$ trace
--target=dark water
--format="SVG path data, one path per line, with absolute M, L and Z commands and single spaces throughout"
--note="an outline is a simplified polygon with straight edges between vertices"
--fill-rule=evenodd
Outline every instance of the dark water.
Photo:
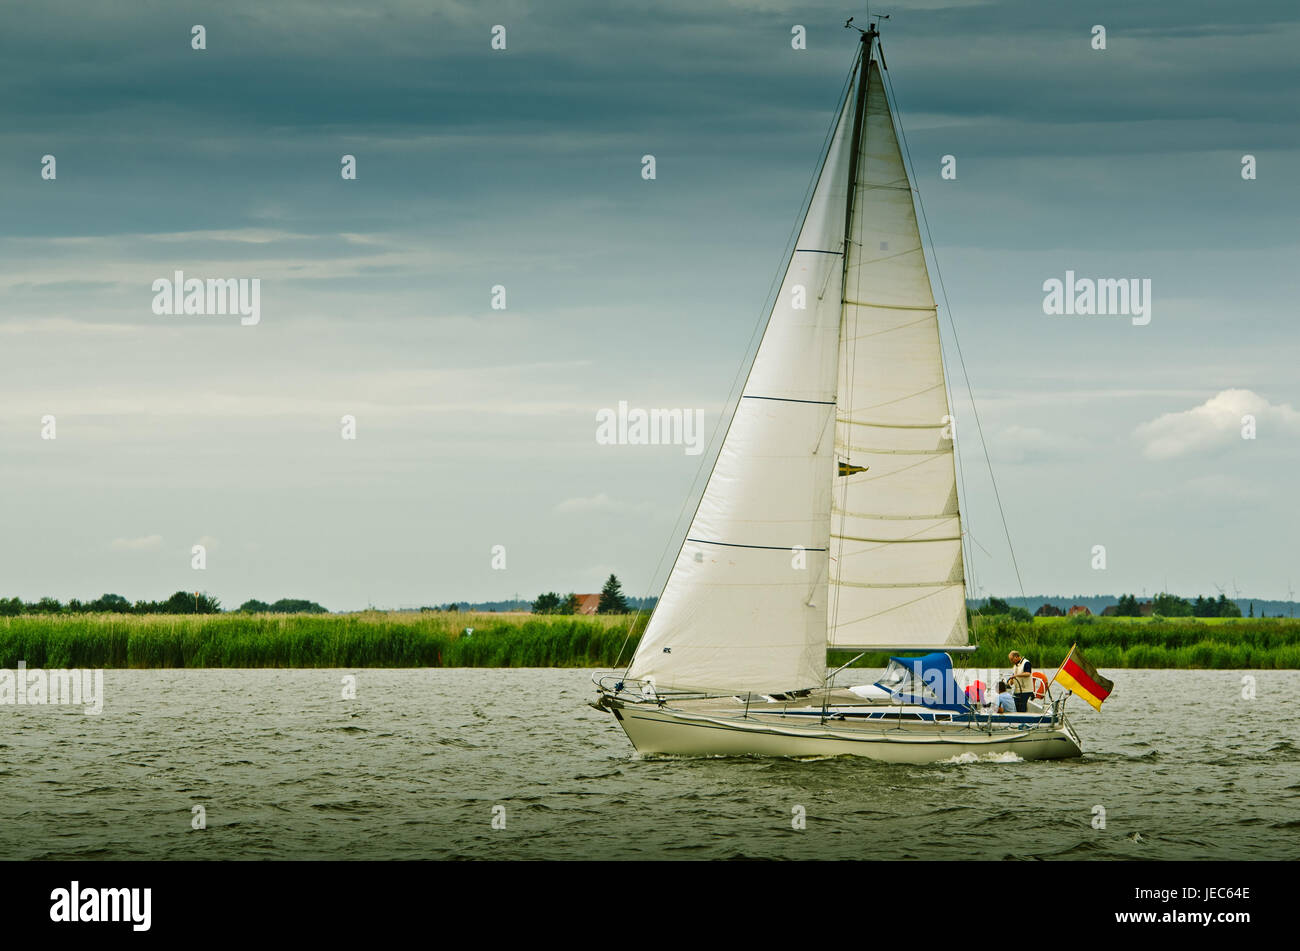
M 107 671 L 104 713 L 85 717 L 78 708 L 0 706 L 0 856 L 7 858 L 355 858 L 851 858 L 1300 859 L 1300 671 L 1256 671 L 1256 699 L 1244 699 L 1241 671 L 1107 671 L 1118 687 L 1101 715 L 1072 700 L 1086 752 L 1080 760 L 1057 762 L 981 762 L 902 767 L 858 760 L 638 759 L 611 718 L 584 705 L 591 693 L 587 670 L 357 670 L 357 699 L 341 700 L 341 670 Z M 205 806 L 207 829 L 191 830 L 193 805 Z M 791 828 L 796 805 L 806 810 L 806 830 Z M 491 827 L 495 806 L 504 806 L 505 829 Z M 1105 829 L 1093 829 L 1095 805 L 1105 808 Z

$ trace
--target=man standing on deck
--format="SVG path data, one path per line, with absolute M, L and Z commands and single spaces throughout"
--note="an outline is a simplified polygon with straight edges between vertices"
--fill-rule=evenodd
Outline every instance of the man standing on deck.
M 1013 650 L 1009 653 L 1008 658 L 1012 665 L 1012 673 L 1010 678 L 1015 706 L 1017 712 L 1027 712 L 1027 703 L 1034 693 L 1033 674 L 1032 664 L 1018 652 Z

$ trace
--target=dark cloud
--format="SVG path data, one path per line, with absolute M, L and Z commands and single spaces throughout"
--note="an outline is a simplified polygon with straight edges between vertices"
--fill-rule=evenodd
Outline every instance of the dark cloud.
M 174 399 L 200 410 L 196 432 L 222 432 L 235 480 L 255 400 L 265 393 L 268 417 L 295 421 L 265 438 L 267 480 L 293 486 L 300 454 L 333 453 L 303 426 L 333 427 L 338 406 L 372 400 L 422 435 L 401 458 L 432 460 L 401 498 L 451 539 L 443 568 L 461 587 L 440 597 L 500 597 L 499 579 L 465 573 L 459 542 L 480 546 L 483 511 L 532 538 L 539 553 L 588 543 L 590 527 L 537 518 L 568 497 L 655 499 L 654 511 L 676 512 L 692 470 L 683 460 L 597 453 L 589 442 L 593 409 L 622 400 L 716 407 L 721 403 L 761 306 L 855 47 L 842 4 L 680 0 L 612 4 L 593 0 L 469 2 L 301 0 L 110 4 L 53 0 L 0 11 L 0 403 L 23 406 L 21 418 L 0 414 L 10 485 L 84 487 L 93 453 L 61 441 L 77 468 L 29 440 L 29 419 L 65 401 L 83 409 L 125 387 L 102 426 L 121 425 L 157 458 L 156 481 L 180 496 L 192 467 L 183 413 L 165 439 L 140 422 L 140 406 Z M 1293 382 L 1300 91 L 1300 10 L 1291 3 L 1113 0 L 1086 3 L 896 1 L 884 40 L 891 79 L 978 393 L 999 395 L 990 414 L 1015 432 L 1125 431 L 1164 410 L 1197 404 L 1182 392 L 1241 387 L 1300 404 Z M 121 525 L 46 498 L 76 529 L 35 523 L 23 538 L 44 555 L 0 565 L 34 579 L 91 526 L 105 537 L 236 535 L 223 527 L 259 512 L 310 525 L 349 501 L 313 490 L 271 512 L 253 479 L 224 488 L 217 525 L 147 525 L 152 497 L 120 505 Z M 190 274 L 263 274 L 266 317 L 254 335 L 220 324 L 158 323 L 148 310 L 149 280 L 178 267 Z M 1157 298 L 1154 323 L 1140 332 L 1041 315 L 1041 282 L 1067 270 L 1152 277 Z M 422 401 L 468 408 L 404 417 L 406 393 L 375 395 L 388 371 L 450 368 L 481 372 Z M 1121 401 L 1040 407 L 1032 399 L 1073 373 L 1094 391 L 1174 388 L 1180 402 L 1133 410 Z M 1059 483 L 1019 488 L 1040 503 L 1096 491 L 1126 461 L 1113 439 Z M 667 526 L 622 533 L 608 559 L 576 555 L 574 566 L 621 557 L 647 576 Z M 341 605 L 302 568 L 284 587 L 341 607 L 372 594 L 357 580 Z M 1121 530 L 1156 537 L 1141 508 L 1119 501 L 1109 510 Z M 357 531 L 352 549 L 381 552 L 406 526 Z M 373 568 L 414 593 L 418 573 L 396 556 Z M 503 447 L 534 479 L 521 502 L 518 476 L 499 467 Z M 509 283 L 511 313 L 489 311 L 487 288 Z M 130 486 L 138 459 L 101 455 Z M 958 156 L 958 181 L 938 179 L 939 156 Z M 523 420 L 498 406 L 564 406 Z M 40 181 L 39 158 L 58 156 L 58 182 Z M 1257 154 L 1260 179 L 1242 182 L 1240 156 Z M 492 24 L 507 25 L 509 50 L 488 49 Z M 343 183 L 338 160 L 356 154 L 361 178 Z M 189 49 L 191 24 L 207 26 L 207 51 Z M 639 179 L 642 154 L 657 156 L 658 181 Z M 807 26 L 809 49 L 790 49 L 790 27 Z M 1089 49 L 1090 28 L 1107 26 L 1108 50 Z M 532 367 L 496 383 L 496 363 Z M 440 508 L 430 489 L 472 500 Z M 244 415 L 223 424 L 227 396 Z

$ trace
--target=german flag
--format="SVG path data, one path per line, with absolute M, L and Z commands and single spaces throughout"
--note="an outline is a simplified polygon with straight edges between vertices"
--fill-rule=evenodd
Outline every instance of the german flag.
M 1069 690 L 1079 695 L 1091 705 L 1099 711 L 1102 703 L 1110 694 L 1113 688 L 1113 682 L 1101 676 L 1093 665 L 1088 662 L 1077 649 L 1077 645 L 1073 645 L 1071 650 L 1053 678 Z

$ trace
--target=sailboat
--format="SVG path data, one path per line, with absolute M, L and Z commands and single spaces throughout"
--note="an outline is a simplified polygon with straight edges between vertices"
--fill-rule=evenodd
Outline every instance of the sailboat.
M 884 83 L 877 23 L 862 38 L 774 305 L 703 494 L 658 602 L 627 671 L 594 677 L 599 694 L 592 705 L 613 715 L 638 752 L 687 755 L 862 756 L 893 762 L 924 763 L 973 754 L 1039 759 L 1080 755 L 1079 739 L 1064 717 L 1063 701 L 1048 697 L 1023 714 L 993 714 L 968 701 L 952 670 L 951 651 L 970 650 L 954 440 L 937 315 L 909 181 Z M 827 650 L 898 653 L 876 684 L 837 688 L 827 668 Z

